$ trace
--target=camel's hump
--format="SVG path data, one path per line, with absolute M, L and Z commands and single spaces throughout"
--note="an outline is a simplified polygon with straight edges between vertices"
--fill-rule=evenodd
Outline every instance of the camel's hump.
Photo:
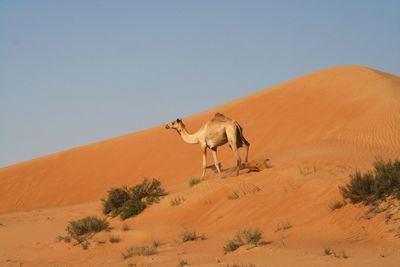
M 214 116 L 212 120 L 213 121 L 223 122 L 232 121 L 232 120 L 221 113 L 217 112 Z

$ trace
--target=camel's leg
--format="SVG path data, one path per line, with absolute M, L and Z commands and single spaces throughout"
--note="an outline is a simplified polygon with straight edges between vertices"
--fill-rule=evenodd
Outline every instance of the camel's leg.
M 217 148 L 215 147 L 216 148 L 211 148 L 214 161 L 215 166 L 219 174 L 220 175 L 221 175 L 221 171 L 219 165 L 219 163 L 217 157 Z
M 241 158 L 238 150 L 236 146 L 232 146 L 232 151 L 233 151 L 235 156 L 237 160 L 237 167 L 236 174 L 238 177 L 239 173 L 239 172 L 241 168 Z
M 206 176 L 205 175 L 207 164 L 207 148 L 205 148 L 207 147 L 203 148 L 203 170 L 202 177 Z
M 248 145 L 243 146 L 245 147 L 246 151 L 245 163 L 249 162 L 248 161 L 249 147 L 251 146 Z

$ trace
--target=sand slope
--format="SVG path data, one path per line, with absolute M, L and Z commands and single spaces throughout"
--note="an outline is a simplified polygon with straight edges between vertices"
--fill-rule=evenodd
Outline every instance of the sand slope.
M 184 120 L 189 130 L 196 131 L 216 110 L 239 121 L 244 128 L 245 134 L 251 143 L 251 158 L 267 157 L 273 160 L 319 158 L 338 158 L 352 160 L 354 164 L 367 163 L 375 156 L 393 157 L 400 154 L 400 78 L 364 67 L 349 66 L 332 68 L 314 73 L 261 92 Z M 162 126 L 62 152 L 8 167 L 0 169 L 0 212 L 7 212 L 80 203 L 99 199 L 110 187 L 134 183 L 146 176 L 160 178 L 165 185 L 170 185 L 201 173 L 201 153 L 198 146 L 185 144 L 174 131 L 166 131 Z M 232 156 L 223 149 L 222 160 L 225 165 L 233 165 Z
M 262 160 L 269 158 L 271 167 L 257 173 L 247 173 L 244 169 L 238 177 L 230 176 L 227 169 L 222 180 L 209 170 L 208 179 L 193 187 L 188 187 L 188 179 L 201 174 L 201 153 L 198 146 L 185 144 L 175 132 L 165 130 L 163 126 L 81 147 L 0 169 L 0 238 L 0 266 L 55 266 L 126 266 L 130 262 L 143 266 L 178 266 L 179 260 L 184 259 L 194 266 L 225 266 L 229 263 L 252 264 L 259 266 L 396 266 L 400 260 L 400 209 L 389 222 L 383 212 L 366 219 L 369 207 L 348 205 L 341 209 L 333 211 L 329 207 L 331 203 L 341 199 L 337 187 L 345 182 L 356 167 L 366 171 L 377 156 L 386 159 L 400 156 L 400 78 L 364 67 L 346 66 L 319 71 L 243 98 L 206 112 L 184 119 L 190 131 L 196 130 L 217 111 L 235 119 L 243 126 L 245 136 L 251 142 L 250 159 Z M 158 177 L 170 193 L 160 203 L 147 209 L 141 214 L 124 222 L 130 226 L 131 231 L 121 232 L 123 221 L 111 219 L 112 233 L 101 233 L 95 237 L 107 243 L 94 245 L 87 251 L 75 246 L 54 242 L 55 236 L 64 234 L 65 225 L 70 220 L 93 214 L 101 215 L 100 200 L 112 186 L 131 185 L 146 177 Z M 231 254 L 223 255 L 222 246 L 238 230 L 246 227 L 258 227 L 263 230 L 268 245 L 251 249 L 243 247 Z M 154 239 L 161 240 L 158 255 L 123 260 L 121 254 L 128 246 L 147 243 Z M 185 243 L 178 242 L 179 235 L 185 227 L 206 234 L 207 240 Z M 351 258 L 343 259 L 322 255 L 327 245 L 337 250 L 344 249 Z M 225 169 L 235 165 L 231 151 L 227 148 L 221 148 L 220 158 Z M 170 200 L 176 196 L 182 196 L 187 200 L 177 206 L 171 206 Z M 121 236 L 121 242 L 117 244 L 108 243 L 110 234 Z M 227 197 L 233 193 L 238 194 L 240 198 L 232 200 Z M 291 229 L 279 230 L 285 224 L 291 224 Z

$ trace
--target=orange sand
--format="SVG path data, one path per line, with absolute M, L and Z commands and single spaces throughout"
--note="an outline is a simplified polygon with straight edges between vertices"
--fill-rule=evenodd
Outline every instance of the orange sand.
M 173 131 L 166 131 L 163 125 L 140 132 L 69 150 L 0 169 L 0 266 L 125 266 L 129 263 L 136 263 L 140 266 L 179 266 L 179 260 L 184 259 L 194 266 L 224 266 L 228 264 L 253 264 L 260 266 L 399 266 L 400 258 L 400 221 L 386 223 L 383 212 L 368 220 L 361 218 L 369 207 L 348 205 L 339 210 L 331 211 L 329 204 L 341 199 L 337 187 L 347 181 L 349 175 L 357 168 L 363 170 L 370 168 L 375 158 L 392 159 L 400 156 L 400 78 L 365 67 L 347 66 L 319 71 L 243 98 L 209 111 L 184 119 L 189 131 L 194 132 L 217 111 L 237 120 L 244 129 L 244 134 L 251 144 L 250 159 L 262 161 L 269 158 L 271 167 L 257 173 L 243 171 L 239 177 L 229 175 L 232 171 L 226 170 L 222 180 L 209 170 L 207 180 L 193 187 L 188 187 L 188 179 L 201 175 L 201 152 L 198 145 L 188 145 Z M 101 215 L 100 200 L 111 187 L 134 184 L 141 181 L 143 177 L 158 178 L 170 193 L 158 204 L 152 206 L 136 217 L 122 222 L 117 218 L 111 219 L 112 233 L 100 233 L 94 237 L 98 240 L 106 240 L 106 244 L 94 244 L 86 251 L 80 247 L 53 241 L 57 235 L 65 235 L 65 227 L 68 221 L 90 215 Z M 261 228 L 268 245 L 249 249 L 245 247 L 223 256 L 222 246 L 237 230 L 252 226 Z M 153 256 L 122 259 L 121 254 L 128 246 L 147 243 L 153 239 L 161 240 L 160 252 Z M 179 235 L 185 227 L 206 235 L 207 240 L 184 243 L 178 241 Z M 229 147 L 220 148 L 220 159 L 225 169 L 236 165 Z M 324 248 L 329 246 L 336 250 L 344 249 L 350 257 L 345 259 L 322 255 Z M 170 201 L 173 196 L 182 196 L 187 200 L 177 206 L 171 206 Z M 114 244 L 107 241 L 111 234 L 119 235 L 121 242 Z M 232 201 L 226 197 L 234 191 L 239 192 L 240 198 Z M 294 226 L 285 231 L 276 231 L 285 222 Z M 122 233 L 121 228 L 123 223 L 129 224 L 131 230 Z

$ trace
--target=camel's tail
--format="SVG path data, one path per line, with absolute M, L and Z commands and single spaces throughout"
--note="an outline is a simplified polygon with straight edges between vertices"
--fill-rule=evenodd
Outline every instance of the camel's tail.
M 245 138 L 243 134 L 243 130 L 241 126 L 240 127 L 239 123 L 235 122 L 236 126 L 237 134 L 237 146 L 238 148 L 244 146 L 242 145 L 249 146 L 250 146 L 250 144 Z

